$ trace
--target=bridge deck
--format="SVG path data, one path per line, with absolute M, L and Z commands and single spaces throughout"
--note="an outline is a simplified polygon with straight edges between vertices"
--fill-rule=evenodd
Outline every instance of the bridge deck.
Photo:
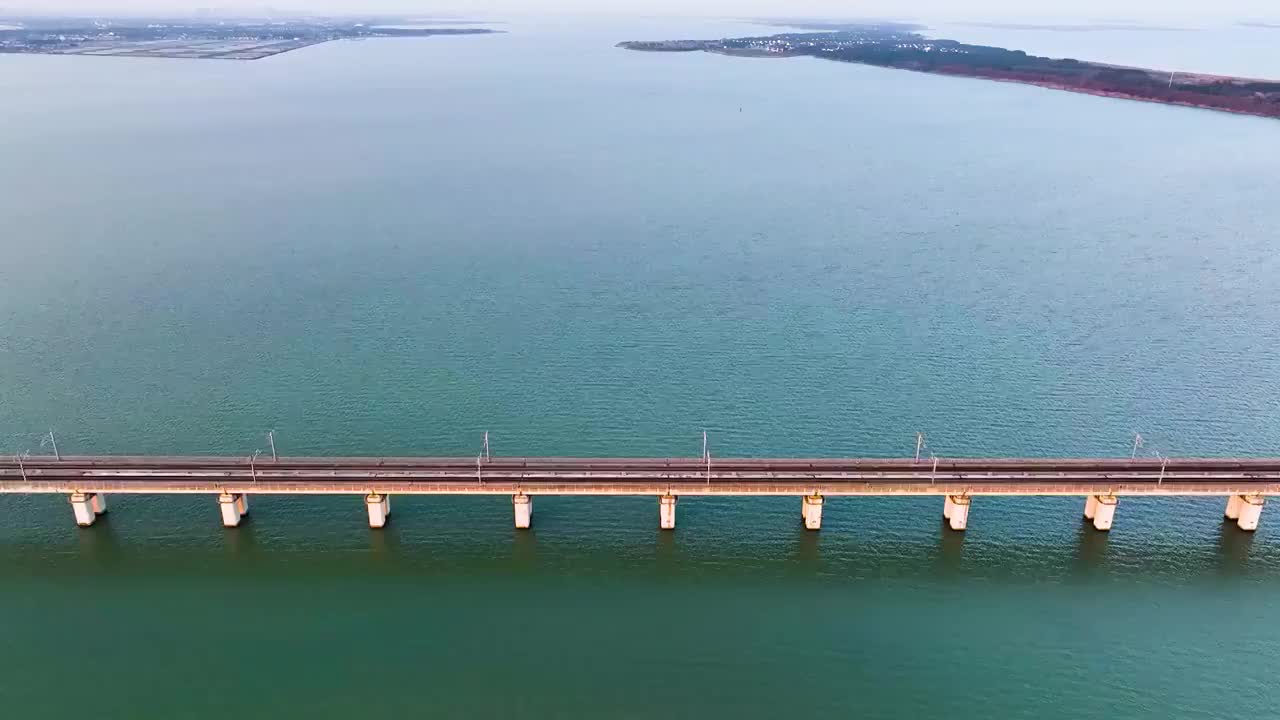
M 914 495 L 937 494 L 1002 495 L 1179 495 L 1280 494 L 1280 458 L 1087 459 L 1083 458 L 973 458 L 915 461 L 911 459 L 591 458 L 517 458 L 299 457 L 287 458 L 119 456 L 40 457 L 0 459 L 0 493 L 188 493 L 323 494 L 327 493 L 466 494 L 652 495 L 668 493 L 686 495 Z

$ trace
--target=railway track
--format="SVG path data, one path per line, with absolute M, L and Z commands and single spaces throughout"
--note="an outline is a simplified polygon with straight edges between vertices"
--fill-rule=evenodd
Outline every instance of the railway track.
M 41 456 L 0 459 L 0 484 L 17 482 L 86 481 L 103 480 L 161 484 L 184 480 L 249 480 L 261 483 L 279 482 L 334 483 L 374 480 L 414 482 L 488 480 L 560 485 L 578 482 L 651 483 L 655 481 L 734 483 L 822 482 L 827 483 L 936 483 L 977 482 L 988 484 L 1103 482 L 1140 483 L 1280 483 L 1280 458 L 1233 458 L 1109 459 L 964 458 L 918 462 L 911 459 L 695 458 L 494 458 L 316 457 L 278 458 L 127 456 Z

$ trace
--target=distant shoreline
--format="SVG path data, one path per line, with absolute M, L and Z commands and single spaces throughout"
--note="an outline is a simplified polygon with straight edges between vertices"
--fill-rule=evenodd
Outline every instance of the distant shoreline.
M 1208 110 L 1255 117 L 1269 117 L 1280 120 L 1280 116 L 1269 115 L 1186 101 L 1149 98 L 1121 92 L 1100 90 L 1046 82 L 1009 79 L 961 73 L 939 72 L 924 73 L 931 74 L 1032 86 L 1040 88 L 1113 99 L 1129 100 L 1149 103 Z
M 398 20 L 384 18 L 377 21 L 292 21 L 276 23 L 262 21 L 216 22 L 200 20 L 158 20 L 136 19 L 100 21 L 59 18 L 35 18 L 18 27 L 0 27 L 0 54 L 28 54 L 109 57 L 134 57 L 180 59 L 257 60 L 337 40 L 491 34 L 503 32 L 486 28 L 440 27 L 397 27 Z
M 736 57 L 783 58 L 803 56 L 948 76 L 1016 83 L 1103 97 L 1132 100 L 1280 119 L 1280 81 L 1194 73 L 1181 73 L 1076 60 L 1040 57 L 1003 48 L 965 44 L 952 40 L 930 38 L 895 25 L 874 24 L 821 32 L 789 33 L 768 36 L 714 40 L 630 41 L 617 44 L 620 48 L 650 52 L 706 52 Z

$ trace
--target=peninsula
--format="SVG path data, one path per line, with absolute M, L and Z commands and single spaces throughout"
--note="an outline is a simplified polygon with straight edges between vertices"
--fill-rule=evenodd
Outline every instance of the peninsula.
M 484 34 L 496 32 L 490 29 L 455 27 L 440 28 L 419 26 L 397 18 L 340 19 L 306 18 L 276 20 L 246 19 L 182 19 L 146 18 L 109 19 L 49 17 L 24 17 L 13 19 L 0 19 L 0 53 L 19 53 L 166 58 L 255 60 L 330 41 L 349 39 Z
M 1157 70 L 1030 55 L 1026 52 L 925 37 L 915 26 L 896 24 L 843 25 L 823 32 L 786 33 L 767 36 L 712 40 L 636 41 L 619 43 L 619 47 L 637 51 L 670 52 L 702 51 L 735 56 L 771 58 L 806 56 L 906 70 L 1020 83 L 1087 94 L 1201 108 L 1280 119 L 1280 82 L 1236 77 Z

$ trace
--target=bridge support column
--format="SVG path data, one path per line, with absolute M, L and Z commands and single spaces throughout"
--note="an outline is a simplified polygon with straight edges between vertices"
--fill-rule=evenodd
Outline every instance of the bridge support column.
M 533 506 L 531 497 L 521 493 L 513 496 L 514 518 L 516 529 L 528 529 L 531 525 L 531 519 Z
M 1247 531 L 1253 531 L 1257 529 L 1265 500 L 1265 496 L 1257 495 L 1239 496 L 1239 514 L 1237 522 L 1239 529 Z
M 1085 518 L 1092 521 L 1095 528 L 1100 531 L 1109 531 L 1112 526 L 1114 516 L 1118 503 L 1118 498 L 1111 496 L 1090 495 L 1087 499 L 1084 514 Z
M 69 501 L 72 506 L 77 525 L 84 527 L 88 527 L 95 523 L 97 516 L 106 512 L 105 496 L 95 493 L 74 493 L 69 496 Z
M 384 494 L 372 493 L 365 497 L 368 514 L 370 528 L 380 528 L 384 527 L 390 512 L 389 496 Z
M 802 498 L 802 518 L 805 528 L 809 530 L 819 530 L 821 527 L 821 523 L 824 500 L 822 496 L 816 494 L 811 496 L 806 496 Z
M 1238 495 L 1231 495 L 1228 499 L 1225 511 L 1225 519 L 1238 520 L 1240 516 L 1240 510 L 1243 500 L 1242 496 Z
M 227 527 L 237 527 L 248 511 L 247 504 L 243 494 L 222 493 L 218 499 L 223 525 Z
M 967 518 L 970 506 L 970 498 L 966 496 L 955 496 L 949 495 L 945 497 L 944 508 L 944 517 L 948 520 L 950 529 L 957 531 L 962 531 L 966 529 L 967 525 Z
M 666 530 L 670 530 L 675 529 L 677 497 L 669 494 L 660 497 L 660 528 Z

